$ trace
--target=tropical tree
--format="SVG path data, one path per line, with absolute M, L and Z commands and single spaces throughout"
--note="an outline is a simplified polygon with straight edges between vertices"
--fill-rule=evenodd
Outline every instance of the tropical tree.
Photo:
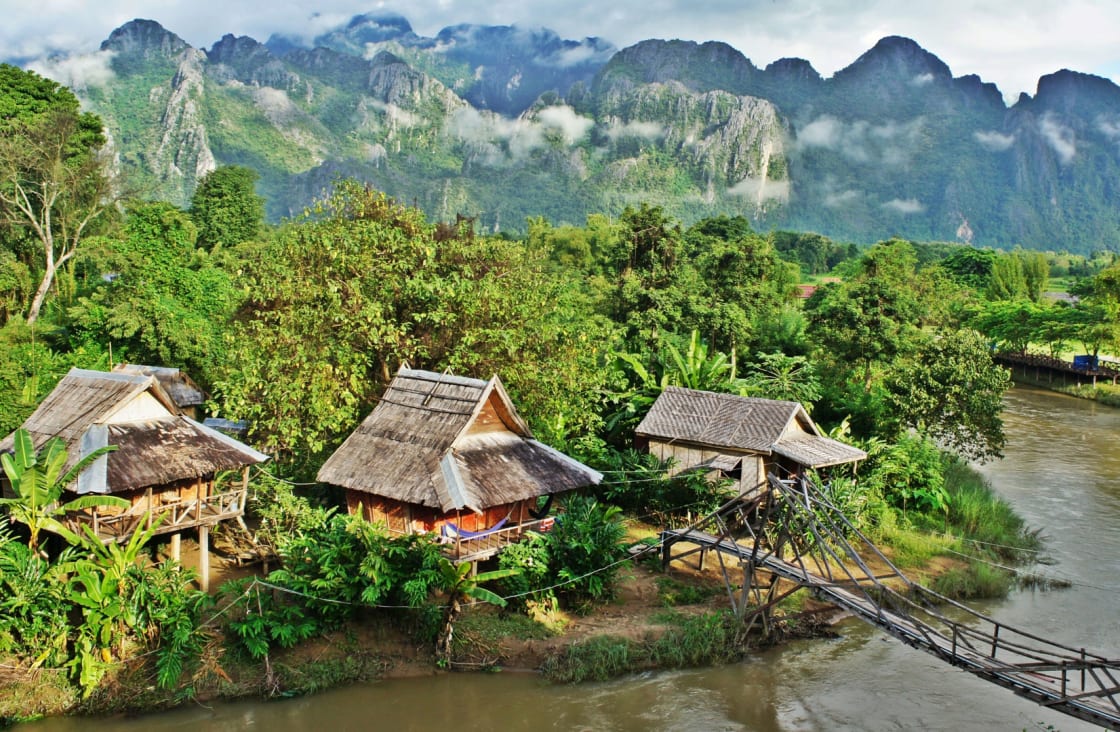
M 735 364 L 726 354 L 712 349 L 700 337 L 700 332 L 693 330 L 685 348 L 678 348 L 668 336 L 663 337 L 660 350 L 651 357 L 639 354 L 623 353 L 616 354 L 615 368 L 619 370 L 626 385 L 624 390 L 609 395 L 605 426 L 611 438 L 617 442 L 628 441 L 633 431 L 665 388 L 670 385 L 699 390 L 745 395 L 749 387 L 745 381 L 737 377 Z
M 847 371 L 847 364 L 859 364 L 857 376 L 861 381 L 865 392 L 870 393 L 877 367 L 885 366 L 912 346 L 923 311 L 917 285 L 916 259 L 912 245 L 905 241 L 894 240 L 878 244 L 861 259 L 856 274 L 844 282 L 828 284 L 818 289 L 806 304 L 811 334 L 824 360 L 838 364 L 840 371 Z
M 1000 415 L 1002 395 L 1011 385 L 1009 371 L 993 363 L 987 341 L 980 333 L 967 328 L 954 331 L 941 331 L 924 337 L 911 356 L 897 362 L 885 381 L 889 412 L 900 428 L 911 429 L 966 458 L 982 460 L 999 457 L 1005 441 Z
M 757 354 L 755 363 L 747 367 L 748 373 L 744 378 L 748 395 L 771 399 L 800 402 L 806 409 L 811 411 L 813 403 L 821 398 L 821 386 L 813 363 L 803 356 L 788 356 L 782 353 Z
M 81 242 L 110 209 L 114 195 L 106 162 L 97 154 L 105 141 L 101 122 L 95 115 L 79 112 L 77 98 L 65 88 L 33 73 L 4 64 L 0 66 L 0 220 L 13 234 L 24 235 L 36 242 L 39 255 L 32 264 L 39 273 L 39 283 L 27 309 L 27 322 L 35 321 L 60 268 L 77 254 Z
M 355 181 L 344 181 L 304 219 L 284 226 L 247 268 L 248 294 L 228 335 L 229 368 L 216 380 L 223 412 L 254 424 L 255 438 L 282 458 L 309 458 L 348 434 L 402 362 L 415 367 L 486 375 L 500 373 L 528 417 L 565 414 L 571 429 L 585 428 L 595 420 L 589 404 L 606 375 L 600 366 L 612 344 L 611 326 L 592 315 L 576 284 L 550 274 L 546 253 L 533 251 L 521 243 L 496 239 L 437 239 L 420 211 L 399 204 Z M 573 398 L 584 400 L 585 408 L 567 408 Z
M 205 175 L 199 183 L 191 199 L 190 215 L 198 228 L 198 244 L 208 250 L 218 245 L 230 247 L 258 237 L 264 226 L 264 199 L 255 193 L 255 185 L 260 176 L 256 171 L 242 166 L 232 165 L 219 167 Z
M 987 295 L 990 300 L 1012 300 L 1028 298 L 1028 289 L 1027 282 L 1023 268 L 1023 260 L 1015 253 L 1001 254 L 994 260 L 988 286 Z
M 233 284 L 232 277 L 213 254 L 196 248 L 197 229 L 186 213 L 168 203 L 138 203 L 130 206 L 120 236 L 100 237 L 97 246 L 91 246 L 82 261 L 89 264 L 100 281 L 102 273 L 113 272 L 111 282 L 103 283 L 89 296 L 80 298 L 78 304 L 69 310 L 76 339 L 95 342 L 113 342 L 116 349 L 137 362 L 184 367 L 196 374 L 206 374 L 222 361 L 225 345 L 223 336 L 241 296 Z
M 87 508 L 102 507 L 128 508 L 128 502 L 118 497 L 106 495 L 85 495 L 64 503 L 60 502 L 64 490 L 84 470 L 106 453 L 116 450 L 116 446 L 102 447 L 83 457 L 64 473 L 68 457 L 64 441 L 57 437 L 49 439 L 41 451 L 36 451 L 30 433 L 21 427 L 14 434 L 14 452 L 0 454 L 0 460 L 14 495 L 10 498 L 0 498 L 0 506 L 6 506 L 14 520 L 27 526 L 29 531 L 28 547 L 33 551 L 38 551 L 40 532 L 45 529 L 62 536 L 71 544 L 79 543 L 80 537 L 65 526 L 58 518 L 69 512 Z

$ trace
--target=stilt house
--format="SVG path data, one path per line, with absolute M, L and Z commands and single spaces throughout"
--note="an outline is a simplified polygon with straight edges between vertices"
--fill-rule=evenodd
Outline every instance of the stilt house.
M 436 532 L 452 545 L 458 559 L 479 559 L 496 553 L 503 544 L 518 539 L 526 529 L 538 527 L 544 519 L 538 504 L 546 497 L 600 483 L 603 475 L 535 439 L 525 422 L 518 415 L 498 377 L 483 380 L 403 368 L 396 375 L 374 410 L 321 467 L 318 480 L 345 488 L 349 512 L 386 524 L 390 531 L 400 533 Z
M 131 502 L 128 509 L 97 508 L 79 511 L 65 517 L 64 524 L 79 534 L 84 523 L 105 543 L 127 540 L 138 528 L 156 525 L 155 534 L 172 534 L 172 555 L 177 559 L 181 531 L 198 529 L 201 552 L 201 578 L 204 589 L 208 581 L 208 529 L 223 520 L 240 518 L 244 512 L 249 466 L 265 461 L 267 456 L 180 413 L 179 409 L 154 375 L 72 369 L 22 425 L 30 434 L 37 450 L 55 436 L 65 441 L 69 455 L 68 467 L 100 447 L 115 445 L 119 449 L 102 456 L 86 469 L 68 489 L 78 494 L 112 494 Z M 216 474 L 231 470 L 241 470 L 240 480 L 232 488 L 216 491 Z M 0 451 L 13 451 L 13 435 L 0 441 Z
M 797 402 L 745 397 L 669 386 L 663 391 L 636 430 L 636 436 L 661 460 L 673 460 L 672 475 L 689 470 L 703 470 L 735 480 L 741 493 L 749 493 L 766 482 L 768 472 L 784 478 L 802 474 L 807 469 L 818 470 L 839 465 L 854 463 L 867 457 L 864 451 L 823 435 L 803 407 Z

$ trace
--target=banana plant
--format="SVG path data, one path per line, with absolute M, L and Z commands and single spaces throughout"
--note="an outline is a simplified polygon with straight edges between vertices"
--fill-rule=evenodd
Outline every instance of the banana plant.
M 64 503 L 59 503 L 65 488 L 76 479 L 79 474 L 104 454 L 116 450 L 116 446 L 102 447 L 85 456 L 64 473 L 68 456 L 64 440 L 57 437 L 51 438 L 40 451 L 36 451 L 30 433 L 22 427 L 14 434 L 14 453 L 0 454 L 0 461 L 15 497 L 0 498 L 0 507 L 6 506 L 13 520 L 25 524 L 29 531 L 28 548 L 38 552 L 39 534 L 45 529 L 60 535 L 70 544 L 78 544 L 82 539 L 67 528 L 58 518 L 69 512 L 94 507 L 108 507 L 127 508 L 130 503 L 118 497 L 105 495 L 85 495 Z
M 447 601 L 444 626 L 437 641 L 437 658 L 440 665 L 444 667 L 450 665 L 454 624 L 461 612 L 463 599 L 470 598 L 502 607 L 506 607 L 506 600 L 492 591 L 481 586 L 482 584 L 520 574 L 519 569 L 502 569 L 476 574 L 471 573 L 472 567 L 471 563 L 456 564 L 442 556 L 439 561 L 440 586 L 447 594 Z

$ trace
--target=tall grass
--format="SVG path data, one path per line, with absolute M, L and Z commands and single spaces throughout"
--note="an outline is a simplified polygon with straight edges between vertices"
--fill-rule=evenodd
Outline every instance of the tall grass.
M 1031 531 L 1007 501 L 995 494 L 985 480 L 970 466 L 957 459 L 947 462 L 945 471 L 946 485 L 950 497 L 948 510 L 945 520 L 947 530 L 968 541 L 974 554 L 978 546 L 989 554 L 1005 561 L 1022 561 L 1028 552 L 1034 553 L 1042 545 L 1037 531 Z
M 551 681 L 561 683 L 575 683 L 585 681 L 600 681 L 651 668 L 685 668 L 727 663 L 741 658 L 744 642 L 741 625 L 730 612 L 691 616 L 675 615 L 673 626 L 659 636 L 651 636 L 638 640 L 616 636 L 597 636 L 580 643 L 570 645 L 546 659 L 541 668 L 543 675 Z

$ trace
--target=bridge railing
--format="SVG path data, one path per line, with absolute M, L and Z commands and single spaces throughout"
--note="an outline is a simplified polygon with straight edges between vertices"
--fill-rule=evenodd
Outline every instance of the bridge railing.
M 1120 661 L 1070 646 L 1001 623 L 909 579 L 822 493 L 806 481 L 793 483 L 769 477 L 773 507 L 782 514 L 784 535 L 793 555 L 789 560 L 778 557 L 771 564 L 788 564 L 809 586 L 901 639 L 1025 695 L 1094 722 L 1120 726 Z M 865 557 L 872 560 L 874 571 Z

